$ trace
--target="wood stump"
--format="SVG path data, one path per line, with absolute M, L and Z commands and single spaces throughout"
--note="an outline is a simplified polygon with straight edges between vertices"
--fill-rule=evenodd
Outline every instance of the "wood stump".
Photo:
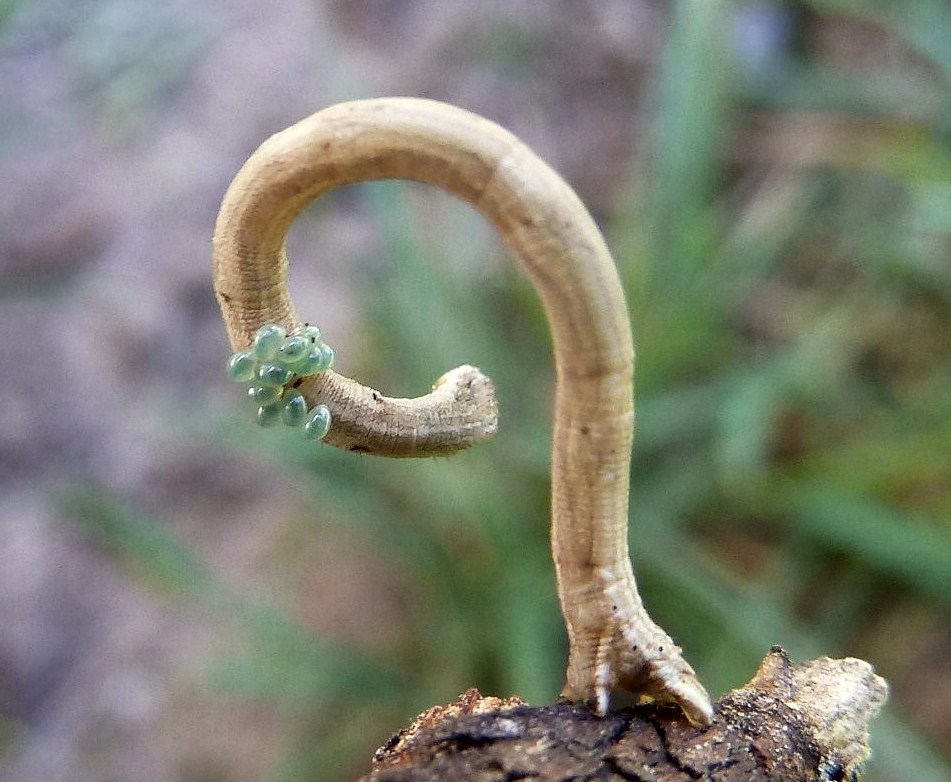
M 887 685 L 863 660 L 821 658 L 794 667 L 783 650 L 775 646 L 748 684 L 725 695 L 715 705 L 714 723 L 702 729 L 689 724 L 678 710 L 645 704 L 600 717 L 566 702 L 541 707 L 529 706 L 517 698 L 482 697 L 474 688 L 462 694 L 453 704 L 429 709 L 376 752 L 371 772 L 360 782 L 434 782 L 438 780 L 486 782 L 521 780 L 598 780 L 602 782 L 676 782 L 701 779 L 716 782 L 815 782 L 858 780 L 868 753 L 868 724 L 887 698 Z

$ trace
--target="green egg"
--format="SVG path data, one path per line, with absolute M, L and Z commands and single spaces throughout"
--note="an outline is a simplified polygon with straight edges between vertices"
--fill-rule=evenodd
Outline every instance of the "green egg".
M 312 344 L 319 342 L 321 338 L 321 333 L 318 327 L 311 325 L 306 325 L 300 330 L 299 335 L 305 338 Z
M 257 423 L 263 427 L 271 427 L 278 423 L 281 419 L 281 406 L 278 404 L 267 404 L 259 407 L 257 411 Z
M 252 380 L 255 376 L 257 368 L 257 361 L 254 355 L 249 351 L 243 351 L 234 354 L 230 357 L 227 367 L 228 376 L 233 380 L 239 382 L 246 382 Z
M 294 373 L 290 370 L 282 366 L 273 364 L 263 364 L 259 366 L 257 373 L 257 381 L 260 385 L 280 388 L 292 379 Z
M 276 357 L 283 344 L 286 334 L 285 330 L 282 327 L 275 324 L 265 324 L 256 332 L 253 342 L 253 353 L 259 360 L 266 361 L 271 361 Z
M 322 359 L 319 345 L 311 350 L 303 359 L 294 365 L 294 372 L 302 377 L 306 377 L 317 374 L 317 369 L 321 365 Z
M 276 358 L 276 362 L 285 367 L 290 368 L 296 363 L 307 356 L 312 347 L 310 340 L 301 335 L 295 335 L 285 338 Z
M 284 396 L 282 411 L 282 419 L 285 424 L 292 427 L 297 427 L 303 425 L 308 416 L 308 412 L 306 399 L 297 391 L 293 391 Z
M 282 388 L 273 386 L 259 386 L 253 385 L 248 387 L 248 397 L 255 403 L 261 405 L 268 405 L 276 402 L 281 398 L 282 392 Z
M 331 415 L 329 409 L 324 405 L 318 405 L 312 409 L 304 427 L 305 436 L 311 439 L 321 440 L 325 437 L 329 430 L 331 425 Z
M 334 354 L 332 349 L 327 344 L 319 343 L 308 353 L 304 360 L 295 365 L 294 371 L 301 376 L 310 376 L 319 374 L 327 371 L 333 362 Z
M 322 364 L 323 368 L 319 371 L 323 372 L 328 371 L 332 366 L 334 361 L 335 355 L 334 351 L 329 344 L 321 344 L 321 350 Z

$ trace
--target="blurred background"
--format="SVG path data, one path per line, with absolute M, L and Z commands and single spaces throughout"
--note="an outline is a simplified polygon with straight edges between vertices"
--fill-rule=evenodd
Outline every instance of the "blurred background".
M 295 303 L 337 351 L 337 368 L 395 395 L 417 395 L 448 367 L 473 362 L 497 380 L 503 427 L 495 441 L 445 461 L 386 461 L 343 454 L 282 431 L 254 428 L 240 388 L 224 376 L 229 348 L 211 288 L 210 239 L 219 201 L 235 171 L 265 137 L 338 100 L 398 93 L 447 100 L 492 118 L 519 135 L 575 187 L 605 231 L 627 287 L 638 351 L 631 541 L 639 583 L 653 616 L 678 640 L 714 695 L 745 682 L 772 643 L 801 659 L 820 654 L 865 657 L 892 683 L 892 698 L 876 729 L 868 780 L 951 780 L 951 24 L 947 0 L 481 2 L 402 0 L 208 0 L 6 0 L 0 3 L 0 747 L 0 776 L 8 782 L 350 780 L 367 771 L 372 751 L 420 711 L 476 685 L 485 693 L 551 702 L 561 686 L 566 649 L 547 541 L 548 458 L 552 375 L 547 329 L 536 298 L 482 218 L 438 191 L 394 182 L 347 188 L 320 200 L 296 223 L 290 242 Z

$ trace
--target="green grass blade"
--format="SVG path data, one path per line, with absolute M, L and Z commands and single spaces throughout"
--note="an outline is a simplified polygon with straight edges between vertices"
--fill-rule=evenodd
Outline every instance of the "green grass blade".
M 951 533 L 935 524 L 916 520 L 908 514 L 900 513 L 872 500 L 853 495 L 834 485 L 824 485 L 811 481 L 789 483 L 782 490 L 785 504 L 789 509 L 792 529 L 798 534 L 809 537 L 824 548 L 842 551 L 887 575 L 899 579 L 910 587 L 945 605 L 951 603 Z

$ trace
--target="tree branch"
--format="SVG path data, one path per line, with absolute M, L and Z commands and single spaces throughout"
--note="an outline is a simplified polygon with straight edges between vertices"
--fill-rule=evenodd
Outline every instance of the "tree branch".
M 372 772 L 360 782 L 433 782 L 440 780 L 499 782 L 506 780 L 598 780 L 602 782 L 677 782 L 701 779 L 711 782 L 820 782 L 858 779 L 869 755 L 867 726 L 887 698 L 887 685 L 863 660 L 822 658 L 794 667 L 782 650 L 775 646 L 748 684 L 725 695 L 715 705 L 715 719 L 706 729 L 693 726 L 674 710 L 645 705 L 599 717 L 563 701 L 547 707 L 531 707 L 516 699 L 485 698 L 472 689 L 448 706 L 431 708 L 375 753 Z

